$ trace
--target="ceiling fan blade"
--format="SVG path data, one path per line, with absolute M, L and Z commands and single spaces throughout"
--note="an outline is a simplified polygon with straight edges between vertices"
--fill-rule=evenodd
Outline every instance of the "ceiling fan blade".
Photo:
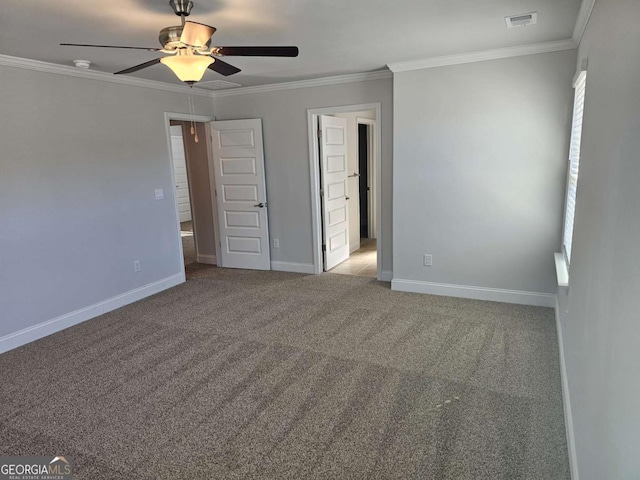
M 208 45 L 209 41 L 216 30 L 215 28 L 207 25 L 189 21 L 186 21 L 181 34 L 180 42 L 186 45 L 197 47 L 202 47 Z
M 158 58 L 129 68 L 124 70 L 119 71 L 114 73 L 115 75 L 132 73 L 140 70 L 154 65 L 160 63 L 160 58 Z
M 214 62 L 207 67 L 210 69 L 225 76 L 233 75 L 241 71 L 240 69 L 221 60 L 216 57 Z
M 297 57 L 299 53 L 298 47 L 292 46 L 235 46 L 231 47 L 227 46 L 228 47 L 217 47 L 216 53 L 227 56 L 258 56 L 281 57 Z
M 61 43 L 60 46 L 67 46 L 90 47 L 104 48 L 123 49 L 133 49 L 138 50 L 157 51 L 162 50 L 158 48 L 146 47 L 120 46 L 104 45 L 83 44 L 65 43 Z

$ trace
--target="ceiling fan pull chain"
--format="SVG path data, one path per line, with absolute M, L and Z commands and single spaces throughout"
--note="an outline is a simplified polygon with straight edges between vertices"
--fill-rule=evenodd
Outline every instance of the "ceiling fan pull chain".
M 190 131 L 190 132 L 193 136 L 194 133 L 193 122 L 193 114 L 191 100 L 191 93 L 189 93 L 188 96 L 189 119 Z
M 191 119 L 191 134 L 194 135 L 194 139 L 195 143 L 199 143 L 199 138 L 197 133 L 197 129 L 195 123 L 195 106 L 192 94 L 190 92 L 189 95 L 189 104 Z
M 193 116 L 194 118 L 194 110 L 192 94 L 190 92 L 189 97 L 189 104 L 191 120 L 191 134 L 193 135 L 195 134 L 194 121 Z

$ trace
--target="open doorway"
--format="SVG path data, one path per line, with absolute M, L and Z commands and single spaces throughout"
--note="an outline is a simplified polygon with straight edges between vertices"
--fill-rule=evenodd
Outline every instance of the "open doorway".
M 212 174 L 210 166 L 210 145 L 208 119 L 202 118 L 203 121 L 193 121 L 189 119 L 175 118 L 172 114 L 168 119 L 168 130 L 176 204 L 176 214 L 180 229 L 180 250 L 186 278 L 190 277 L 204 269 L 208 269 L 217 264 L 215 191 L 212 187 Z
M 379 193 L 379 104 L 308 110 L 310 147 L 314 238 L 314 265 L 317 274 L 323 271 L 334 273 L 380 278 L 381 270 L 378 239 Z
M 165 120 L 170 158 L 172 179 L 175 186 L 175 220 L 178 226 L 180 262 L 183 266 L 186 278 L 206 276 L 214 266 L 263 270 L 271 269 L 268 228 L 266 189 L 261 119 L 253 119 L 218 121 L 203 116 L 165 113 Z M 184 155 L 184 166 L 180 160 Z
M 374 182 L 375 162 L 373 145 L 375 118 L 367 118 L 363 116 L 375 116 L 375 111 L 358 112 L 356 120 L 357 132 L 356 140 L 357 144 L 357 168 L 354 179 L 348 183 L 350 200 L 355 198 L 353 210 L 357 217 L 350 221 L 350 236 L 350 255 L 349 259 L 330 270 L 333 273 L 346 274 L 360 276 L 377 277 L 378 258 L 377 253 L 377 241 L 375 227 L 375 213 Z
M 184 143 L 183 127 L 182 122 L 171 120 L 170 125 L 171 152 L 174 170 L 174 177 L 182 246 L 183 256 L 185 266 L 189 265 L 193 263 L 197 263 L 196 245 L 194 236 L 193 219 L 191 207 L 191 198 L 189 186 L 186 157 L 186 149 Z

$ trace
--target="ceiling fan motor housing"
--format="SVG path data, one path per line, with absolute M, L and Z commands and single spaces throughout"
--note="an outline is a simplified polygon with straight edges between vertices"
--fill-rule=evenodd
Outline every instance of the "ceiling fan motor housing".
M 193 2 L 190 0 L 170 0 L 169 4 L 173 9 L 176 15 L 183 17 L 189 16 L 193 7 Z
M 159 42 L 162 47 L 166 50 L 175 50 L 180 48 L 184 48 L 184 44 L 180 41 L 184 26 L 179 26 L 172 26 L 164 28 L 160 31 L 159 36 Z M 209 48 L 211 43 L 211 38 L 201 47 L 205 50 Z
M 167 50 L 174 50 L 180 46 L 180 40 L 183 29 L 183 26 L 171 26 L 162 29 L 159 34 L 159 41 L 162 47 Z

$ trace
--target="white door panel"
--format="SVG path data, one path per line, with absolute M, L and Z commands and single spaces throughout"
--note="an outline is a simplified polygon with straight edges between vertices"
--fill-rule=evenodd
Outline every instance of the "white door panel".
M 182 173 L 176 173 L 175 178 L 176 176 L 176 181 L 179 183 L 186 183 L 187 181 L 187 177 L 186 170 Z
M 186 159 L 183 138 L 183 131 L 181 125 L 175 125 L 170 127 L 171 135 L 172 156 L 174 165 L 175 181 L 176 194 L 178 201 L 178 210 L 181 223 L 192 220 L 191 208 L 189 194 L 187 175 Z
M 262 124 L 260 119 L 220 121 L 211 122 L 213 159 L 217 197 L 219 226 L 221 240 L 220 267 L 270 270 L 270 259 L 262 131 Z
M 319 126 L 321 133 L 320 143 L 321 171 L 321 197 L 323 224 L 324 270 L 329 270 L 349 258 L 349 243 L 347 185 L 348 172 L 347 167 L 347 120 L 343 118 L 324 116 L 319 116 Z

